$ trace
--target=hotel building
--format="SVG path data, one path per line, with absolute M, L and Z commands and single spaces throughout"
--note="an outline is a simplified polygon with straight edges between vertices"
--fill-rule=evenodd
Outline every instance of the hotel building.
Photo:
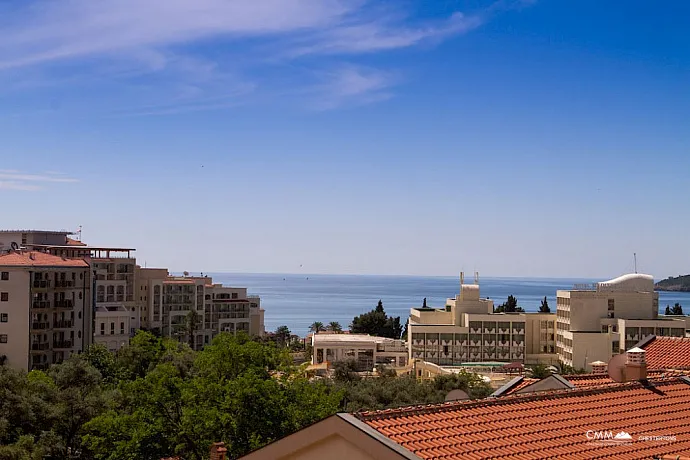
M 409 353 L 410 359 L 419 359 L 443 366 L 450 366 L 473 362 L 515 362 L 553 364 L 557 362 L 556 347 L 556 315 L 552 313 L 493 313 L 493 300 L 480 298 L 478 274 L 475 274 L 474 284 L 464 284 L 464 274 L 461 273 L 460 293 L 454 298 L 448 299 L 444 309 L 424 308 L 412 308 L 409 319 L 408 332 Z
M 654 291 L 654 281 L 652 276 L 641 274 L 629 274 L 604 282 L 574 286 L 573 290 L 557 290 L 557 352 L 561 361 L 577 369 L 591 370 L 591 363 L 595 361 L 608 362 L 612 356 L 634 347 L 637 342 L 651 335 L 661 336 L 684 337 L 687 326 L 685 317 L 667 317 L 659 314 L 658 293 Z
M 406 367 L 408 360 L 408 345 L 403 341 L 390 338 L 372 336 L 363 334 L 346 334 L 325 332 L 311 335 L 312 351 L 312 365 L 325 363 L 330 364 L 340 361 L 354 360 L 358 371 L 372 371 L 375 366 L 384 365 L 396 368 Z
M 92 343 L 91 275 L 88 263 L 83 260 L 64 258 L 36 251 L 21 249 L 0 252 L 0 360 L 13 368 L 26 370 L 45 369 L 51 364 L 61 362 L 74 353 L 79 353 Z

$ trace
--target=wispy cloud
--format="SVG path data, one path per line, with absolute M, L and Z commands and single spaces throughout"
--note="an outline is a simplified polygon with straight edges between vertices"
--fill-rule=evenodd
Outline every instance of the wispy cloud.
M 393 73 L 368 68 L 349 65 L 321 75 L 322 83 L 313 86 L 314 102 L 313 107 L 317 110 L 328 110 L 345 106 L 359 106 L 391 98 L 390 88 L 399 81 Z
M 384 11 L 376 0 L 193 0 L 33 0 L 5 10 L 0 18 L 0 75 L 10 73 L 12 86 L 62 83 L 84 86 L 74 75 L 85 75 L 95 81 L 112 81 L 127 89 L 129 98 L 143 103 L 116 110 L 122 112 L 158 114 L 221 108 L 236 105 L 239 98 L 256 91 L 256 74 L 264 76 L 265 64 L 278 58 L 291 60 L 318 55 L 347 55 L 350 61 L 354 55 L 378 52 L 440 41 L 475 29 L 485 21 L 489 11 L 466 15 L 459 12 L 435 20 L 419 21 L 406 14 L 401 5 L 395 2 Z M 364 94 L 381 96 L 383 87 L 388 86 L 375 71 L 360 72 L 330 63 L 332 70 L 321 69 L 335 74 L 334 88 L 340 88 L 340 100 L 351 96 L 360 100 Z M 142 76 L 150 78 L 154 85 L 147 87 L 141 83 Z M 211 40 L 214 44 L 212 53 L 206 46 Z M 138 89 L 145 95 L 132 96 Z M 209 98 L 223 99 L 220 103 Z
M 27 191 L 36 191 L 41 190 L 49 183 L 71 183 L 78 182 L 78 180 L 67 176 L 61 173 L 53 172 L 48 172 L 41 174 L 29 174 L 14 170 L 0 170 L 0 189 Z

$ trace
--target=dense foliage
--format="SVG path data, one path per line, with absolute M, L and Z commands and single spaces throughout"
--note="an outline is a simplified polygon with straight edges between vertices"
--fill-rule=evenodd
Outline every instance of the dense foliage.
M 403 328 L 400 321 L 400 317 L 389 317 L 385 312 L 382 301 L 380 299 L 378 304 L 374 310 L 360 315 L 354 318 L 350 327 L 350 332 L 358 334 L 367 334 L 375 336 L 386 337 L 396 339 L 400 339 L 403 332 Z
M 334 379 L 309 379 L 304 371 L 292 365 L 287 348 L 278 348 L 274 342 L 253 340 L 247 337 L 221 334 L 201 351 L 192 351 L 187 343 L 156 337 L 150 333 L 139 331 L 129 345 L 114 355 L 102 346 L 93 346 L 87 351 L 45 371 L 20 372 L 0 365 L 0 460 L 82 459 L 87 460 L 156 459 L 176 455 L 185 460 L 206 459 L 211 442 L 225 441 L 231 459 L 235 458 L 339 411 L 372 410 L 403 405 L 441 402 L 450 389 L 462 388 L 473 397 L 484 397 L 491 389 L 474 374 L 463 374 L 440 378 L 430 383 L 419 383 L 411 376 L 396 377 L 392 370 L 381 369 L 381 377 L 363 379 L 345 364 L 338 368 Z
M 684 315 L 682 307 L 679 303 L 675 303 L 673 307 L 667 305 L 665 311 L 665 315 Z
M 517 299 L 513 295 L 509 295 L 506 302 L 501 305 L 494 307 L 494 313 L 509 313 L 522 312 L 526 311 L 523 308 L 518 306 Z

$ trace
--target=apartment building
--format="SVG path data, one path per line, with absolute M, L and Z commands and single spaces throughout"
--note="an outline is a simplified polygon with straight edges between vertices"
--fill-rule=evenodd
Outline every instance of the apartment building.
M 72 354 L 81 352 L 93 342 L 91 297 L 92 279 L 88 263 L 83 260 L 65 258 L 41 252 L 22 249 L 11 250 L 0 253 L 0 356 L 7 365 L 21 370 L 46 369 L 50 364 L 62 362 Z M 2 246 L 11 248 L 31 243 L 27 240 L 19 244 Z M 9 233 L 3 231 L 3 237 Z
M 194 348 L 199 349 L 210 342 L 219 332 L 244 333 L 255 336 L 264 335 L 264 310 L 260 308 L 260 297 L 247 295 L 247 288 L 226 287 L 220 284 L 214 284 L 212 278 L 205 276 L 201 277 L 187 276 L 177 277 L 169 275 L 167 269 L 137 267 L 137 280 L 136 291 L 141 303 L 142 321 L 147 327 L 167 337 L 174 337 L 188 343 L 190 330 L 194 336 Z M 190 316 L 190 311 L 195 313 L 194 320 Z
M 661 336 L 684 337 L 687 327 L 685 318 L 659 315 L 658 293 L 654 291 L 654 281 L 652 276 L 634 273 L 621 276 L 605 282 L 577 285 L 571 290 L 557 290 L 557 353 L 563 362 L 576 368 L 591 370 L 591 363 L 595 361 L 608 362 L 611 357 L 635 346 L 637 342 L 651 335 Z
M 450 366 L 473 362 L 509 362 L 518 361 L 530 364 L 538 363 L 551 364 L 557 362 L 556 347 L 556 315 L 551 313 L 493 313 L 493 300 L 480 298 L 479 278 L 477 273 L 473 284 L 464 284 L 464 274 L 461 273 L 460 292 L 455 298 L 448 299 L 444 309 L 426 308 L 411 308 L 408 329 L 409 353 L 410 359 L 418 359 L 444 366 Z

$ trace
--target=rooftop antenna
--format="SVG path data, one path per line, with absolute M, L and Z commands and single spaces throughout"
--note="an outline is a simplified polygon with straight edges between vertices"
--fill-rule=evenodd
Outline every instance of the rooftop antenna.
M 464 272 L 461 271 L 460 274 L 460 284 L 463 285 L 464 283 Z
M 474 278 L 474 284 L 478 285 L 479 283 L 479 272 L 477 271 L 475 271 Z
M 82 227 L 83 226 L 79 225 L 77 233 L 78 235 L 78 239 L 81 243 L 82 239 Z
M 637 268 L 636 253 L 634 253 L 634 273 L 637 274 Z

